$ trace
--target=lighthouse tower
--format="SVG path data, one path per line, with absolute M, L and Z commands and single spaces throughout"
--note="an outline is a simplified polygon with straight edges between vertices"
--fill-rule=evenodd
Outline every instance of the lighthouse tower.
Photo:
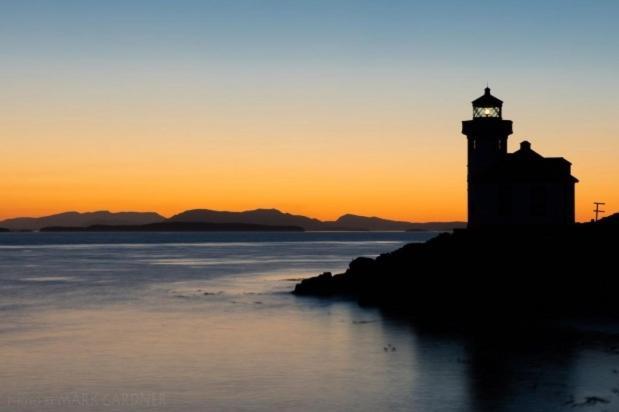
M 504 159 L 507 154 L 507 141 L 512 132 L 512 121 L 502 119 L 502 108 L 503 102 L 490 93 L 490 88 L 486 87 L 483 95 L 472 102 L 473 108 L 473 120 L 462 121 L 462 132 L 467 138 L 468 171 L 467 175 L 468 191 L 468 221 L 469 227 L 479 226 L 483 222 L 487 220 L 491 214 L 495 201 L 495 195 L 490 188 L 483 184 L 485 173 Z

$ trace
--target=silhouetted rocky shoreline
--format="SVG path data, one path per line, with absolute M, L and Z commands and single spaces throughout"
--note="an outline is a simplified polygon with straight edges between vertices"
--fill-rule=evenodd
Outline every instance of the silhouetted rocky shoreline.
M 508 316 L 525 319 L 577 315 L 619 315 L 616 244 L 619 233 L 619 226 L 610 219 L 605 223 L 590 223 L 559 227 L 527 227 L 487 230 L 456 230 L 452 233 L 444 233 L 424 243 L 410 244 L 374 259 L 361 257 L 352 261 L 345 273 L 334 275 L 327 272 L 297 284 L 293 293 L 297 295 L 324 296 L 352 296 L 362 304 L 374 305 L 403 312 L 414 317 L 429 318 L 491 320 Z

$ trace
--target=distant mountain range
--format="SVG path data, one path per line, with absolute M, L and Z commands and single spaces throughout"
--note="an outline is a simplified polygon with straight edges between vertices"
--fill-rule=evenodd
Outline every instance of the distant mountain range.
M 333 221 L 322 221 L 314 218 L 282 212 L 276 209 L 259 209 L 241 212 L 235 212 L 217 211 L 205 209 L 196 209 L 186 211 L 171 217 L 169 221 L 186 222 L 240 223 L 255 224 L 298 226 L 308 231 L 329 230 L 336 230 L 343 231 L 347 230 L 362 231 L 382 231 L 429 230 L 449 230 L 466 226 L 466 222 L 432 222 L 418 223 L 383 219 L 378 217 L 370 217 L 346 214 Z
M 222 223 L 240 223 L 251 224 L 276 225 L 299 226 L 306 230 L 320 230 L 323 223 L 319 220 L 299 215 L 294 215 L 282 212 L 276 209 L 261 209 L 239 212 L 218 211 L 205 209 L 195 209 L 182 212 L 169 218 L 170 221 L 177 222 L 199 222 Z
M 264 231 L 273 231 L 288 232 L 292 231 L 301 232 L 305 230 L 301 227 L 295 226 L 266 225 L 239 223 L 216 223 L 194 222 L 179 222 L 165 221 L 163 222 L 153 223 L 141 225 L 95 225 L 84 227 L 71 227 L 54 226 L 42 228 L 41 231 L 46 232 L 113 232 L 117 231 L 132 232 L 186 232 L 241 231 L 245 232 Z
M 334 221 L 322 221 L 314 218 L 282 212 L 276 209 L 260 209 L 238 212 L 219 211 L 204 209 L 196 209 L 182 212 L 167 219 L 155 212 L 124 212 L 114 213 L 107 211 L 87 212 L 89 213 L 69 212 L 35 218 L 31 217 L 15 218 L 0 221 L 0 227 L 16 231 L 23 230 L 39 230 L 52 227 L 56 230 L 61 227 L 67 230 L 71 228 L 84 228 L 92 226 L 114 226 L 133 226 L 148 225 L 165 222 L 212 224 L 237 224 L 286 227 L 296 227 L 311 231 L 325 230 L 384 231 L 429 230 L 449 230 L 466 226 L 466 222 L 432 222 L 418 223 L 346 214 Z M 172 227 L 167 224 L 163 227 Z
M 153 212 L 123 212 L 113 213 L 108 211 L 84 212 L 67 212 L 41 217 L 24 217 L 8 219 L 0 222 L 0 227 L 6 228 L 12 230 L 39 230 L 42 228 L 52 226 L 67 226 L 82 227 L 94 225 L 137 225 L 153 223 L 165 221 L 165 217 Z

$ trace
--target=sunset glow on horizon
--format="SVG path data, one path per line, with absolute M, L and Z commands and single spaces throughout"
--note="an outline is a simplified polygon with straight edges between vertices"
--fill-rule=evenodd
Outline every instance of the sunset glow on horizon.
M 619 211 L 619 78 L 619 30 L 615 22 L 619 5 L 612 2 L 543 2 L 532 16 L 520 2 L 444 2 L 440 5 L 395 1 L 387 5 L 375 1 L 307 2 L 264 1 L 210 2 L 122 2 L 37 2 L 37 7 L 17 3 L 0 5 L 0 48 L 3 54 L 0 118 L 2 142 L 0 219 L 21 216 L 39 216 L 66 211 L 155 211 L 167 216 L 192 208 L 239 211 L 266 207 L 327 220 L 349 213 L 412 221 L 466 220 L 466 138 L 461 133 L 461 121 L 472 118 L 471 101 L 481 95 L 488 81 L 494 95 L 504 101 L 503 117 L 515 123 L 508 150 L 514 151 L 525 138 L 543 156 L 563 156 L 572 163 L 572 174 L 580 180 L 576 187 L 576 220 L 591 220 L 594 201 L 605 201 L 608 214 Z

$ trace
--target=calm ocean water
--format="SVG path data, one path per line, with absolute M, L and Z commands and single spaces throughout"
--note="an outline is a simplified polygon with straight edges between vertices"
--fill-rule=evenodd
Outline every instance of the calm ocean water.
M 592 410 L 619 410 L 619 354 L 599 324 L 591 339 L 560 339 L 532 336 L 523 345 L 481 341 L 429 330 L 342 299 L 297 298 L 289 293 L 297 279 L 326 271 L 342 271 L 352 258 L 388 252 L 408 242 L 427 240 L 434 233 L 356 233 L 44 233 L 0 234 L 0 411 L 267 411 L 280 410 L 323 411 L 567 411 L 580 404 Z

